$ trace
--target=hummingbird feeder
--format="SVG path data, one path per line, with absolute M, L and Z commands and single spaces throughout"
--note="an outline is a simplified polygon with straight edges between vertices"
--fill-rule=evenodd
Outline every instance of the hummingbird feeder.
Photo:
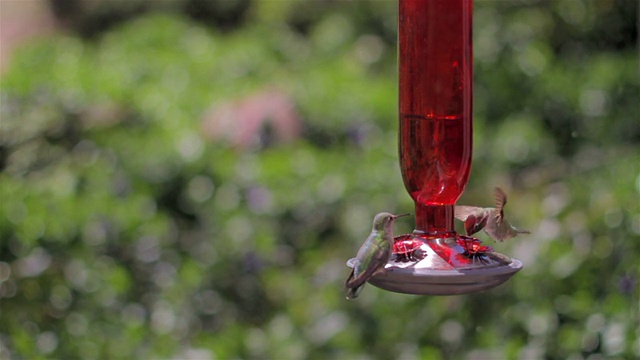
M 477 292 L 499 286 L 523 267 L 522 262 L 495 252 L 478 239 L 457 234 L 454 228 L 454 208 L 467 184 L 472 160 L 472 0 L 399 0 L 398 29 L 399 65 L 399 151 L 401 172 L 405 187 L 415 204 L 416 225 L 413 233 L 395 236 L 394 254 L 385 267 L 386 271 L 378 273 L 369 279 L 369 283 L 383 289 L 402 293 L 426 295 L 450 295 Z

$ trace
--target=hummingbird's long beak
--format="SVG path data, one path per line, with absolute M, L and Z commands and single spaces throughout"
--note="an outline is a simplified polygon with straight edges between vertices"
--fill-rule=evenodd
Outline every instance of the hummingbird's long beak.
M 410 213 L 403 213 L 405 214 L 394 215 L 394 219 L 401 217 L 403 217 L 408 216 L 413 214 Z

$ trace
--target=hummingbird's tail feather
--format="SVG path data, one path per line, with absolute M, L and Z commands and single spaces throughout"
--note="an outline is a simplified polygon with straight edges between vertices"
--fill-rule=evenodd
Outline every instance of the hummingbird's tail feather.
M 360 285 L 352 288 L 348 288 L 347 291 L 346 298 L 347 300 L 351 300 L 357 298 L 357 297 L 364 286 L 365 285 L 364 283 Z
M 345 287 L 347 290 L 346 299 L 348 300 L 355 299 L 359 294 L 366 282 L 359 278 L 354 277 L 355 272 L 353 268 L 348 278 L 345 282 Z
M 521 234 L 531 234 L 531 232 L 527 230 L 522 230 L 518 229 L 517 228 L 516 233 Z
M 350 283 L 353 281 L 354 277 L 354 270 L 352 269 L 349 276 L 345 282 L 345 288 L 350 288 L 354 286 L 350 286 Z

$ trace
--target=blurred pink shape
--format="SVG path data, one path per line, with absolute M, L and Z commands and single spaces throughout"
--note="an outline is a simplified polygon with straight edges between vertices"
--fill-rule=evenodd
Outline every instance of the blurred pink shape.
M 278 89 L 268 87 L 244 98 L 228 101 L 215 105 L 204 115 L 202 129 L 205 136 L 213 140 L 223 140 L 229 142 L 234 148 L 245 149 L 261 145 L 261 136 L 266 126 L 273 132 L 268 135 L 273 136 L 273 141 L 280 143 L 289 143 L 300 136 L 302 129 L 301 123 L 293 101 L 290 96 Z
M 26 41 L 35 37 L 47 35 L 53 33 L 59 27 L 50 9 L 47 1 L 40 0 L 10 1 L 0 0 L 0 72 L 5 70 L 8 66 L 13 50 Z

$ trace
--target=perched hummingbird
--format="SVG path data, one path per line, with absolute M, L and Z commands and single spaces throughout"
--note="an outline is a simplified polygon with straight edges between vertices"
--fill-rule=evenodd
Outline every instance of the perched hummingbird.
M 495 194 L 496 208 L 485 208 L 469 206 L 455 206 L 455 217 L 464 222 L 465 231 L 467 236 L 472 235 L 483 229 L 492 239 L 500 242 L 523 233 L 529 234 L 531 232 L 524 230 L 520 230 L 510 224 L 504 217 L 504 207 L 507 202 L 507 195 L 500 187 L 495 187 Z
M 360 248 L 354 262 L 352 271 L 349 277 L 345 283 L 347 290 L 347 299 L 352 299 L 356 298 L 367 280 L 380 271 L 384 271 L 384 267 L 387 263 L 392 253 L 394 239 L 393 234 L 393 225 L 398 217 L 406 216 L 410 214 L 395 215 L 387 212 L 383 212 L 376 215 L 373 221 L 372 231 L 364 243 Z

